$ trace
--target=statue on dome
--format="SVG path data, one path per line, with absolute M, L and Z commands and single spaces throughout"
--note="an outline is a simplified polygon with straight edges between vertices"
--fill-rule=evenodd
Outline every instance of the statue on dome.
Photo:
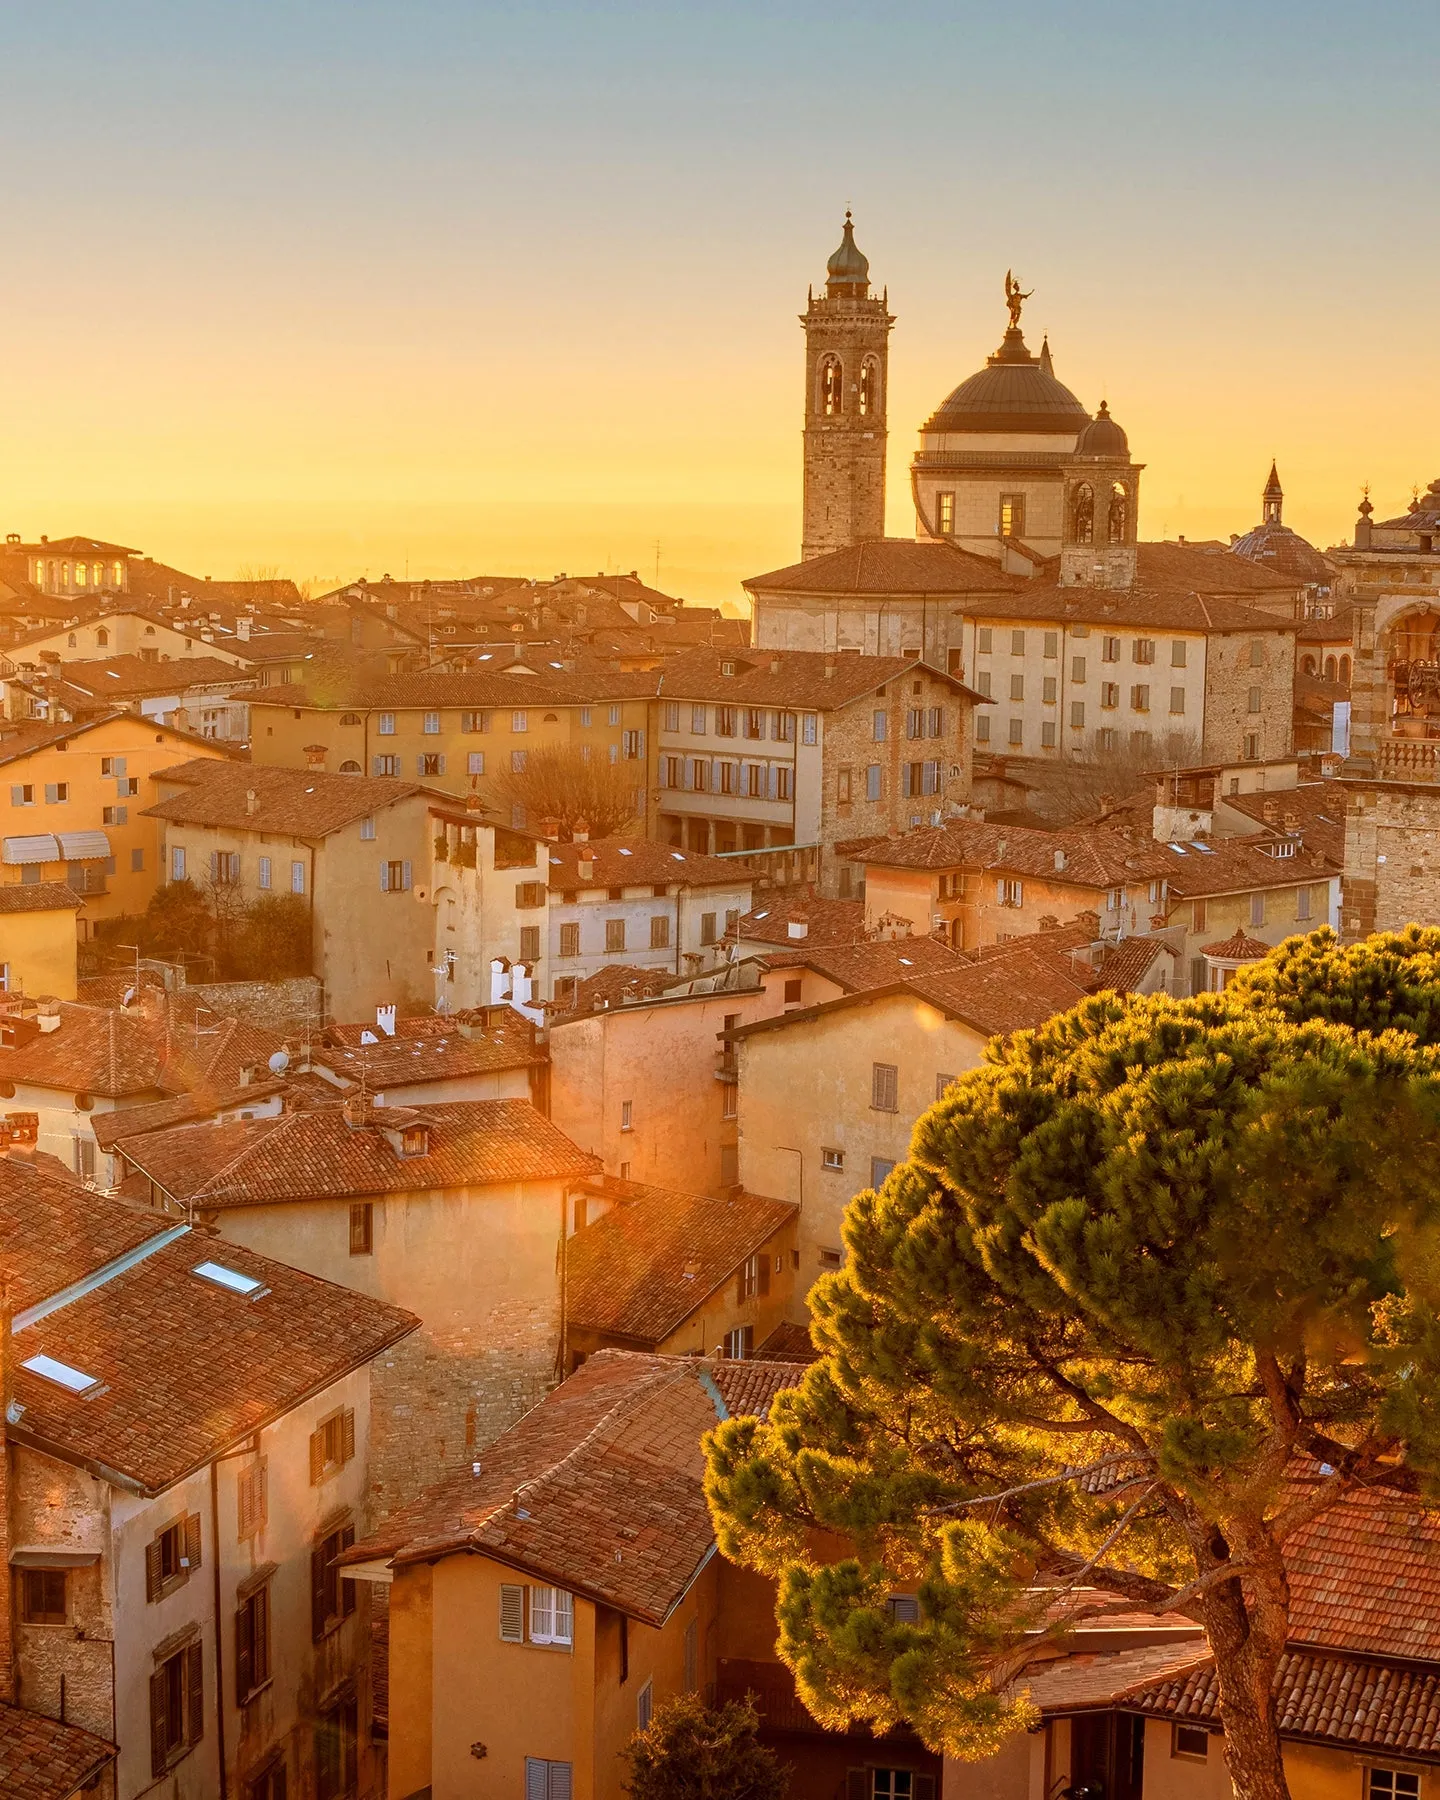
M 1012 271 L 1007 270 L 1005 281 L 1005 294 L 1010 316 L 1010 328 L 1018 331 L 1022 306 L 1025 301 L 1032 297 L 1033 291 L 1022 293 L 1019 282 L 1014 279 Z

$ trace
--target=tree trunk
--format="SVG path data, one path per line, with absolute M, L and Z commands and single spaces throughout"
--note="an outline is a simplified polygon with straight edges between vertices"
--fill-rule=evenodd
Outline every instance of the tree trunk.
M 1277 1721 L 1273 1682 L 1288 1632 L 1288 1607 L 1284 1603 L 1284 1568 L 1280 1568 L 1280 1594 L 1264 1594 L 1273 1581 L 1261 1578 L 1248 1604 L 1238 1579 L 1210 1590 L 1203 1602 L 1203 1620 L 1215 1663 L 1228 1769 L 1237 1800 L 1290 1800 Z

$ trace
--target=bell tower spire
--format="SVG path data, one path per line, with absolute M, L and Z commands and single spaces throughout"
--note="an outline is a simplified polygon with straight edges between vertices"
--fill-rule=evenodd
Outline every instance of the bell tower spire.
M 1280 525 L 1282 523 L 1283 491 L 1278 474 L 1276 462 L 1272 459 L 1272 467 L 1262 495 L 1262 523 Z
M 884 535 L 888 335 L 895 321 L 888 313 L 887 296 L 875 297 L 870 290 L 868 261 L 855 243 L 852 218 L 847 209 L 840 245 L 828 260 L 825 290 L 820 296 L 811 291 L 801 322 L 806 334 L 802 559 L 809 559 Z

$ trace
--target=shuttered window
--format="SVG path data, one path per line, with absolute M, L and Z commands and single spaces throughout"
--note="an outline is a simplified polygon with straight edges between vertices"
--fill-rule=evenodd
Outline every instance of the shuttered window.
M 270 1653 L 268 1584 L 264 1584 L 237 1606 L 235 1625 L 235 1677 L 237 1705 L 244 1705 L 250 1697 L 270 1681 Z
M 202 1738 L 204 1726 L 203 1650 L 198 1642 L 182 1648 L 158 1666 L 150 1678 L 150 1707 L 152 1754 L 152 1776 L 161 1777 Z
M 355 1583 L 341 1579 L 336 1561 L 355 1541 L 354 1524 L 346 1524 L 331 1532 L 313 1547 L 311 1556 L 312 1596 L 312 1640 L 318 1643 L 356 1610 Z
M 525 1757 L 525 1800 L 572 1800 L 572 1766 L 570 1762 L 549 1761 L 539 1758 Z
M 158 1533 L 146 1547 L 146 1602 L 159 1601 L 187 1581 L 201 1567 L 201 1518 L 197 1513 L 185 1516 Z
M 268 1516 L 267 1481 L 267 1464 L 263 1458 L 242 1468 L 237 1479 L 237 1537 L 242 1540 L 251 1537 L 266 1524 Z
M 309 1447 L 311 1485 L 317 1485 L 333 1476 L 355 1455 L 355 1421 L 353 1408 L 343 1408 L 327 1416 L 310 1436 Z
M 890 1112 L 898 1111 L 898 1066 L 875 1063 L 872 1067 L 872 1109 Z
M 354 1791 L 358 1776 L 358 1700 L 352 1695 L 346 1696 L 319 1716 L 315 1734 L 316 1800 L 335 1800 Z
M 525 1589 L 522 1585 L 505 1583 L 500 1586 L 499 1635 L 502 1641 L 514 1643 L 524 1642 Z

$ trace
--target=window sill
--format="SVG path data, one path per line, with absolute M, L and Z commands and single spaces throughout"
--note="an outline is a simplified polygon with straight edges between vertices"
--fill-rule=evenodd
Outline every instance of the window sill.
M 247 1706 L 264 1694 L 272 1687 L 274 1678 L 272 1676 L 248 1691 L 237 1703 L 241 1707 Z

